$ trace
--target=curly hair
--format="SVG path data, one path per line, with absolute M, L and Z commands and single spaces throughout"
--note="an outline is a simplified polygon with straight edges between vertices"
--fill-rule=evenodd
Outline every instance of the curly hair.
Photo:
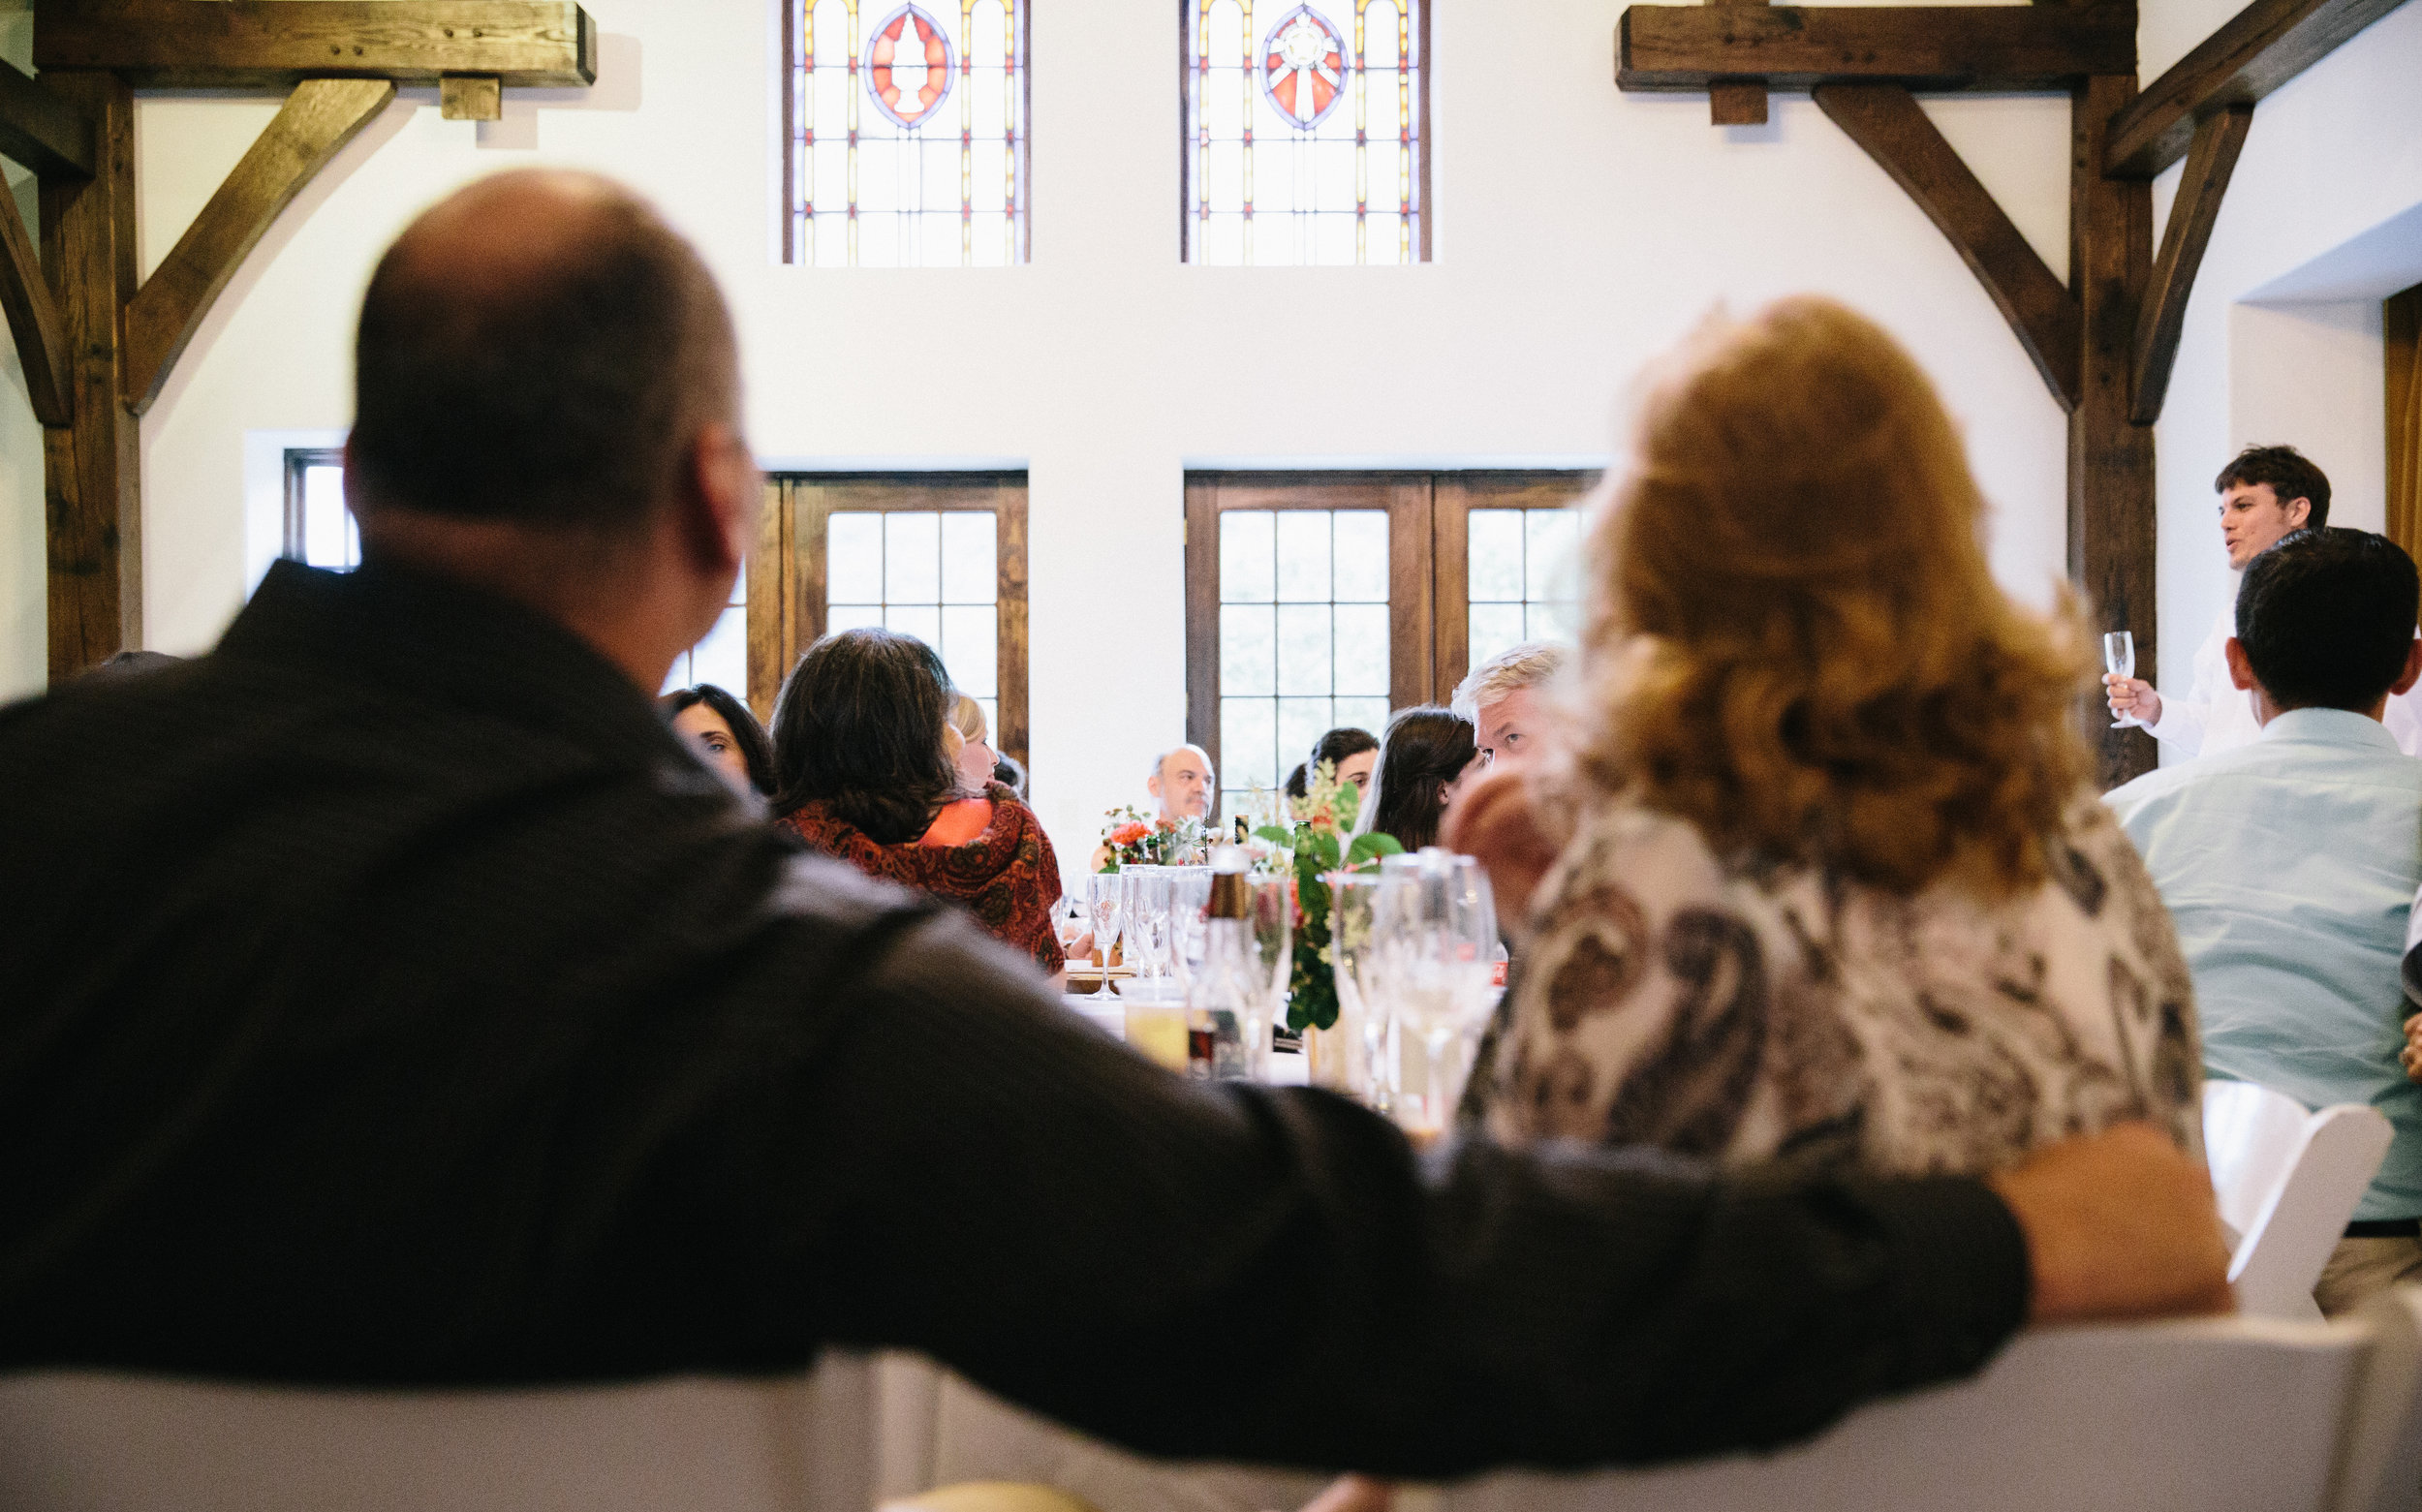
M 1646 401 L 1631 473 L 1599 504 L 1590 531 L 1582 775 L 1591 785 L 1688 819 L 1732 864 L 1805 864 L 1910 893 L 1950 877 L 1989 900 L 2034 885 L 2047 873 L 2044 841 L 2084 783 L 2090 756 L 2074 723 L 2089 672 L 2083 631 L 2066 592 L 2048 618 L 2016 606 L 1992 580 L 1979 538 L 1984 506 L 1952 422 L 1916 363 L 1877 325 L 1834 301 L 1801 296 L 1777 303 L 1745 324 L 1711 323 Z

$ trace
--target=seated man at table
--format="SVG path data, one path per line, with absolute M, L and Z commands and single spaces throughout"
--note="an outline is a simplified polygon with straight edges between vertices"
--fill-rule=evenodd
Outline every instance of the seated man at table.
M 1455 690 L 1450 701 L 1451 710 L 1474 725 L 1479 757 L 1485 766 L 1513 765 L 1531 756 L 1550 716 L 1542 702 L 1550 687 L 1571 660 L 1568 649 L 1553 642 L 1533 641 L 1515 645 L 1472 668 Z
M 2142 1125 L 2056 1148 L 1989 1179 L 1723 1176 L 1668 1159 L 1458 1144 L 1418 1157 L 1387 1122 L 1334 1095 L 1172 1077 L 1064 1011 L 1035 969 L 951 910 L 803 853 L 706 770 L 650 704 L 670 663 L 722 614 L 759 509 L 730 321 L 698 255 L 629 193 L 586 174 L 529 171 L 476 182 L 423 214 L 380 261 L 362 303 L 347 481 L 364 551 L 351 575 L 278 563 L 213 652 L 191 665 L 109 684 L 81 679 L 0 714 L 0 790 L 20 794 L 0 861 L 0 1367 L 78 1366 L 291 1381 L 454 1384 L 800 1371 L 827 1345 L 916 1348 L 1030 1408 L 1145 1453 L 1423 1475 L 1675 1458 L 1806 1436 L 1861 1400 L 1974 1372 L 2022 1322 L 2224 1307 L 2224 1256 L 2201 1168 Z
M 1209 756 L 1199 747 L 1188 743 L 1164 754 L 1156 759 L 1146 785 L 1147 793 L 1158 803 L 1157 817 L 1164 823 L 1175 823 L 1188 818 L 1203 819 L 1210 814 L 1217 788 L 1215 770 Z
M 2315 1288 L 2316 1302 L 2333 1316 L 2398 1282 L 2422 1277 L 2422 1091 L 2404 1075 L 2400 962 L 2422 868 L 2422 762 L 2402 754 L 2379 721 L 2387 698 L 2413 686 L 2422 667 L 2415 566 L 2394 542 L 2365 532 L 2335 528 L 2290 534 L 2247 566 L 2225 654 L 2235 687 L 2248 693 L 2261 735 L 2251 744 L 2146 775 L 2107 795 L 2168 905 L 2194 979 L 2207 1074 L 2269 1086 L 2311 1107 L 2351 1102 L 2378 1107 L 2396 1130 L 2390 1151 Z

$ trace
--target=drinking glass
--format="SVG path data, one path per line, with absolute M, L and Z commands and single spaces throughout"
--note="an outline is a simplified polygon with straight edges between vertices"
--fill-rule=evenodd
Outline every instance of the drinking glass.
M 1390 1041 L 1393 1025 L 1384 991 L 1377 981 L 1378 960 L 1374 933 L 1381 876 L 1376 873 L 1339 874 L 1329 879 L 1331 889 L 1332 965 L 1340 1008 L 1339 1029 L 1351 1035 L 1360 1057 L 1350 1076 L 1350 1089 L 1375 1110 L 1384 1113 L 1392 1110 L 1396 1058 Z
M 2107 672 L 2125 678 L 2132 678 L 2134 667 L 2134 651 L 2131 632 L 2105 633 L 2101 637 L 2102 659 Z M 2112 728 L 2134 727 L 2141 723 L 2132 716 L 2123 716 L 2113 721 Z
M 1119 939 L 1125 916 L 1126 879 L 1122 873 L 1111 872 L 1095 874 L 1087 879 L 1087 901 L 1096 945 L 1106 973 L 1112 950 Z
M 1208 865 L 1186 865 L 1171 870 L 1171 928 L 1176 970 L 1183 980 L 1191 981 L 1202 961 L 1207 940 L 1206 916 L 1213 873 Z
M 1071 951 L 1087 931 L 1086 907 L 1075 895 L 1064 893 L 1051 910 L 1055 934 L 1064 953 Z
M 1400 1057 L 1403 1034 L 1417 1034 L 1424 1057 L 1422 1092 L 1416 1096 L 1398 1086 L 1394 1113 L 1400 1125 L 1413 1131 L 1437 1132 L 1446 1127 L 1468 1058 L 1456 1050 L 1477 1040 L 1493 1005 L 1492 956 L 1497 941 L 1492 892 L 1476 863 L 1433 847 L 1412 856 L 1387 858 L 1374 911 L 1373 939 L 1379 966 L 1378 984 L 1397 1026 Z
M 1267 1080 L 1274 1027 L 1287 1003 L 1292 965 L 1292 931 L 1295 908 L 1292 878 L 1284 874 L 1248 877 L 1248 922 L 1259 968 L 1253 977 L 1255 994 L 1247 1024 L 1241 1027 L 1247 1037 L 1247 1075 L 1254 1080 Z
M 1138 956 L 1148 989 L 1158 995 L 1169 960 L 1171 941 L 1171 884 L 1164 868 L 1155 866 L 1130 868 L 1126 901 L 1127 936 Z

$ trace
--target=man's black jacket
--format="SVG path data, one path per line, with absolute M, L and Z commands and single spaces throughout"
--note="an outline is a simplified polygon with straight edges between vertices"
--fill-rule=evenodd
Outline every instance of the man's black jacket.
M 1776 1442 L 1816 1430 L 1863 1398 L 1973 1371 L 2021 1320 L 2028 1281 L 2023 1239 L 2005 1207 L 1972 1181 L 1755 1183 L 1637 1155 L 1457 1147 L 1422 1160 L 1386 1122 L 1320 1092 L 1202 1087 L 1164 1074 L 1064 1011 L 1034 970 L 952 912 L 805 855 L 726 794 L 624 676 L 552 623 L 450 584 L 372 565 L 348 577 L 280 564 L 211 657 L 170 670 L 76 684 L 0 715 L 0 1366 L 84 1365 L 322 1383 L 494 1383 L 800 1370 L 828 1342 L 920 1348 L 1012 1399 L 1142 1451 L 1439 1476 L 1493 1465 L 1633 1462 Z

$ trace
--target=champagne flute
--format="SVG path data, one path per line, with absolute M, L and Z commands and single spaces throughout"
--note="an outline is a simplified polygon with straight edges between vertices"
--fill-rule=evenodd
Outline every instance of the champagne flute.
M 2131 632 L 2105 633 L 2101 638 L 2103 662 L 2107 672 L 2123 678 L 2132 678 L 2134 667 L 2134 650 Z M 2141 723 L 2131 715 L 2124 715 L 2115 720 L 2111 728 L 2137 727 Z
M 1074 894 L 1064 894 L 1051 910 L 1056 937 L 1065 954 L 1072 950 L 1077 941 L 1085 935 L 1087 927 L 1085 907 Z
M 1117 943 L 1124 920 L 1126 879 L 1120 872 L 1105 872 L 1092 875 L 1087 881 L 1089 909 L 1094 928 L 1095 943 L 1104 969 L 1105 982 L 1112 949 Z
M 1164 867 L 1135 868 L 1128 885 L 1126 931 L 1140 959 L 1149 990 L 1158 993 L 1168 961 L 1170 942 L 1170 883 Z

